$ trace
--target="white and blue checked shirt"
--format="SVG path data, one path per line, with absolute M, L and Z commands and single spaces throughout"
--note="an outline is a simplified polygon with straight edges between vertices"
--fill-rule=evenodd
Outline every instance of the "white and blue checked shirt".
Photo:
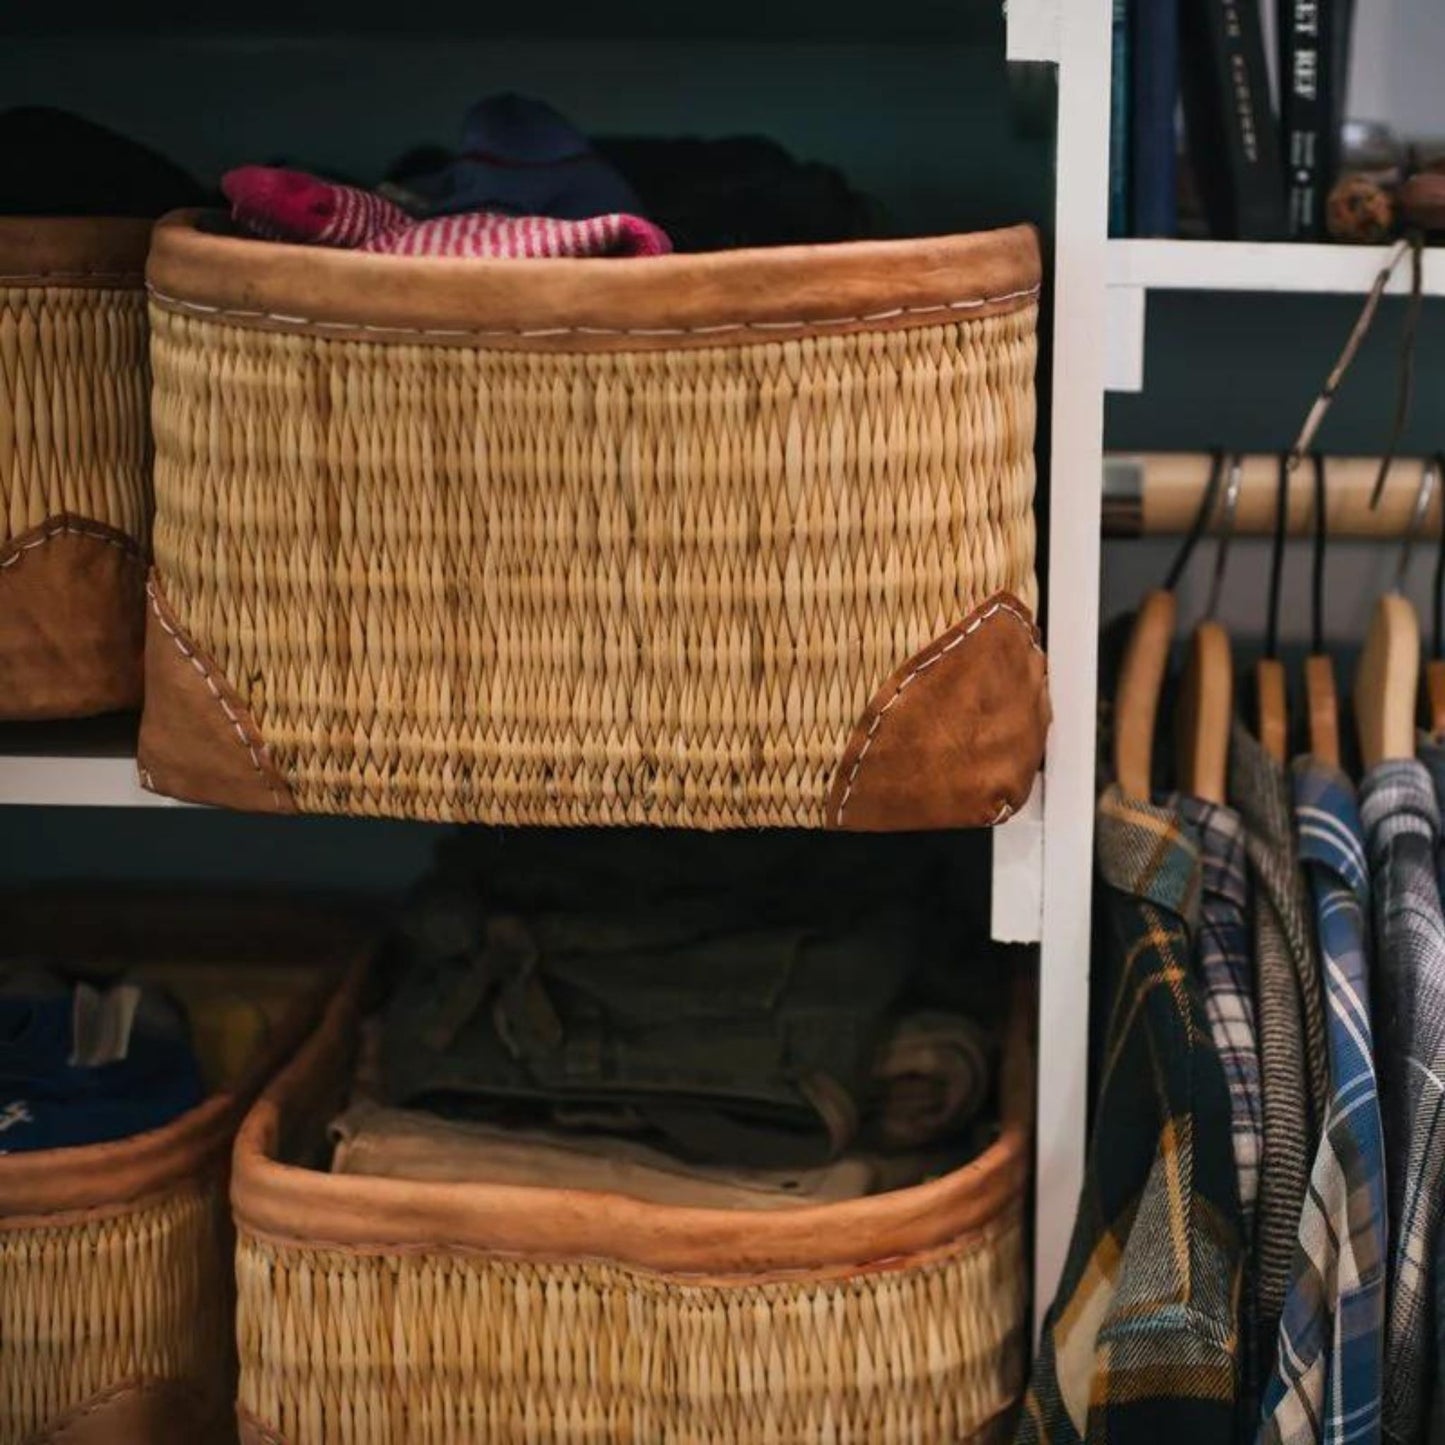
M 1264 1391 L 1259 1441 L 1272 1445 L 1342 1445 L 1380 1440 L 1387 1238 L 1385 1160 L 1372 1040 L 1370 999 L 1369 886 L 1362 827 L 1352 784 L 1341 772 L 1314 759 L 1301 759 L 1293 768 L 1294 806 L 1299 854 L 1313 901 L 1325 988 L 1330 1060 L 1328 1105 L 1301 1217 L 1293 1272 L 1280 1322 L 1276 1364 Z
M 1199 837 L 1202 878 L 1198 954 L 1205 1011 L 1230 1091 L 1232 1136 L 1242 1221 L 1247 1246 L 1252 1244 L 1263 1135 L 1261 1082 L 1254 999 L 1253 949 L 1249 916 L 1249 884 L 1243 824 L 1235 810 L 1188 795 L 1178 795 L 1168 800 Z

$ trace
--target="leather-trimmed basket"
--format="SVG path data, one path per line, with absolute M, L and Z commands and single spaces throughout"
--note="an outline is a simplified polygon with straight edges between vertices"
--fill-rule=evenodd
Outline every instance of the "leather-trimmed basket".
M 915 828 L 994 824 L 1022 804 L 1041 760 L 1048 713 L 1044 662 L 1034 624 L 1034 387 L 1040 254 L 1031 228 L 943 238 L 654 258 L 491 261 L 379 256 L 242 239 L 199 213 L 177 213 L 156 227 L 150 262 L 157 512 L 140 759 L 145 783 L 161 793 L 237 807 L 523 824 Z
M 179 970 L 269 997 L 272 1028 L 251 1058 L 200 1105 L 161 1128 L 112 1143 L 0 1155 L 0 1445 L 187 1445 L 234 1440 L 233 1240 L 227 1199 L 230 1153 L 241 1118 L 261 1088 L 316 1025 L 346 970 L 365 966 L 366 934 L 352 920 L 334 910 L 237 897 L 117 895 L 65 889 L 5 898 L 5 957 L 109 972 L 144 966 L 173 983 Z
M 916 1187 L 853 1201 L 770 1213 L 670 1207 L 611 1194 L 499 1185 L 421 1183 L 318 1172 L 286 1161 L 313 1159 L 350 1086 L 359 1020 L 356 990 L 337 995 L 322 1026 L 252 1109 L 238 1136 L 231 1193 L 238 1235 L 239 1408 L 242 1445 L 460 1445 L 464 1442 L 617 1445 L 807 1445 L 823 1439 L 872 1445 L 949 1445 L 1007 1439 L 1023 1383 L 1026 1355 L 1025 1197 L 1030 1160 L 1032 1007 L 1020 988 L 1001 1079 L 1002 1125 L 998 1140 L 964 1169 Z
M 141 702 L 145 574 L 150 522 L 150 391 L 143 273 L 151 222 L 125 218 L 0 218 L 0 720 L 72 718 L 139 706 Z

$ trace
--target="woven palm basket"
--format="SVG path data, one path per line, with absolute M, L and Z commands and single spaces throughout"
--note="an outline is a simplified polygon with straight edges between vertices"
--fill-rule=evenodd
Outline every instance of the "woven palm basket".
M 234 1440 L 233 1240 L 227 1197 L 230 1150 L 245 1108 L 315 1024 L 344 964 L 361 956 L 361 937 L 334 916 L 254 901 L 80 895 L 72 893 L 7 898 L 5 956 L 63 966 L 81 964 L 88 973 L 139 970 L 189 1003 L 197 996 L 240 990 L 270 1022 L 245 1059 L 210 1061 L 214 1091 L 200 1105 L 161 1128 L 114 1143 L 0 1155 L 0 1445 L 186 1445 Z
M 240 1407 L 242 1445 L 446 1445 L 595 1442 L 599 1445 L 847 1445 L 946 1445 L 1006 1438 L 1024 1377 L 1027 1286 L 1024 1232 L 1031 1080 L 1029 1009 L 1017 1009 L 1005 1071 L 1003 1128 L 996 1143 L 961 1171 L 910 1189 L 839 1204 L 768 1213 L 668 1207 L 606 1194 L 536 1188 L 407 1182 L 317 1172 L 285 1162 L 307 1154 L 347 1095 L 357 1023 L 355 994 L 334 1000 L 327 1021 L 251 1112 L 238 1137 L 232 1197 L 238 1232 Z
M 68 717 L 139 706 L 141 697 L 145 567 L 150 523 L 149 371 L 143 271 L 151 224 L 142 220 L 0 218 L 0 719 Z
M 1026 798 L 1041 757 L 1048 705 L 1034 607 L 1034 386 L 1040 256 L 1029 228 L 937 239 L 625 260 L 469 261 L 363 255 L 237 238 L 186 212 L 158 226 L 150 260 L 157 510 L 141 764 L 150 787 L 202 801 L 254 808 L 544 825 L 937 827 L 997 823 Z

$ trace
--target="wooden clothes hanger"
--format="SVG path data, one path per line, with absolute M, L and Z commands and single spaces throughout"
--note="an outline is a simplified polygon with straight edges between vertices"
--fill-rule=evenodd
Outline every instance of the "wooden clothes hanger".
M 1434 466 L 1422 469 L 1412 526 L 1407 531 L 1393 588 L 1377 601 L 1356 675 L 1354 694 L 1357 727 L 1363 764 L 1368 769 L 1381 761 L 1414 758 L 1417 696 L 1420 673 L 1420 632 L 1417 614 L 1402 590 L 1416 532 L 1430 504 L 1437 477 Z
M 1279 620 L 1285 537 L 1288 518 L 1289 477 L 1292 466 L 1290 458 L 1282 457 L 1278 465 L 1265 646 L 1264 656 L 1255 665 L 1256 734 L 1266 753 L 1281 765 L 1287 761 L 1289 742 L 1287 683 L 1284 665 L 1279 656 Z
M 1136 801 L 1148 801 L 1151 795 L 1153 741 L 1170 649 L 1175 630 L 1176 606 L 1173 590 L 1161 589 L 1149 591 L 1141 603 L 1129 637 L 1116 690 L 1113 743 L 1115 776 L 1124 796 Z
M 1113 724 L 1113 758 L 1115 778 L 1124 796 L 1136 801 L 1149 801 L 1152 791 L 1153 746 L 1162 692 L 1175 631 L 1177 612 L 1175 588 L 1207 525 L 1216 500 L 1223 471 L 1223 456 L 1217 456 L 1192 526 L 1161 587 L 1146 594 L 1137 613 L 1123 657 L 1116 691 Z
M 1314 470 L 1314 528 L 1311 585 L 1311 650 L 1304 663 L 1304 686 L 1309 746 L 1312 755 L 1332 767 L 1339 767 L 1341 761 L 1338 694 L 1333 660 L 1325 649 L 1323 634 L 1323 594 L 1325 551 L 1327 540 L 1327 493 L 1324 457 L 1316 455 L 1312 458 Z
M 1233 709 L 1234 670 L 1231 645 L 1226 629 L 1215 620 L 1243 474 L 1238 457 L 1232 461 L 1222 506 L 1222 528 L 1205 615 L 1192 634 L 1175 714 L 1176 773 L 1181 791 L 1218 805 L 1225 801 L 1230 727 Z
M 1418 619 L 1410 602 L 1396 592 L 1382 596 L 1376 605 L 1356 676 L 1354 700 L 1362 760 L 1367 769 L 1384 760 L 1413 758 L 1415 754 L 1415 707 L 1420 665 L 1420 637 Z
M 1233 657 L 1228 633 L 1216 620 L 1204 619 L 1197 626 L 1192 637 L 1176 710 L 1176 754 L 1179 789 L 1212 804 L 1225 802 L 1229 736 L 1233 704 Z

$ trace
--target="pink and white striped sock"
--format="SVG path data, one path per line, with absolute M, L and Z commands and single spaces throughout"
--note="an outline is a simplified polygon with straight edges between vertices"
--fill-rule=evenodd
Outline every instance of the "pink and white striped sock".
M 578 221 L 477 211 L 419 221 L 385 198 L 369 191 L 328 182 L 301 172 L 269 167 L 247 166 L 230 171 L 221 182 L 235 220 L 249 232 L 263 238 L 397 255 L 504 259 L 522 258 L 659 255 L 671 251 L 671 242 L 662 230 L 643 218 L 616 213 Z

